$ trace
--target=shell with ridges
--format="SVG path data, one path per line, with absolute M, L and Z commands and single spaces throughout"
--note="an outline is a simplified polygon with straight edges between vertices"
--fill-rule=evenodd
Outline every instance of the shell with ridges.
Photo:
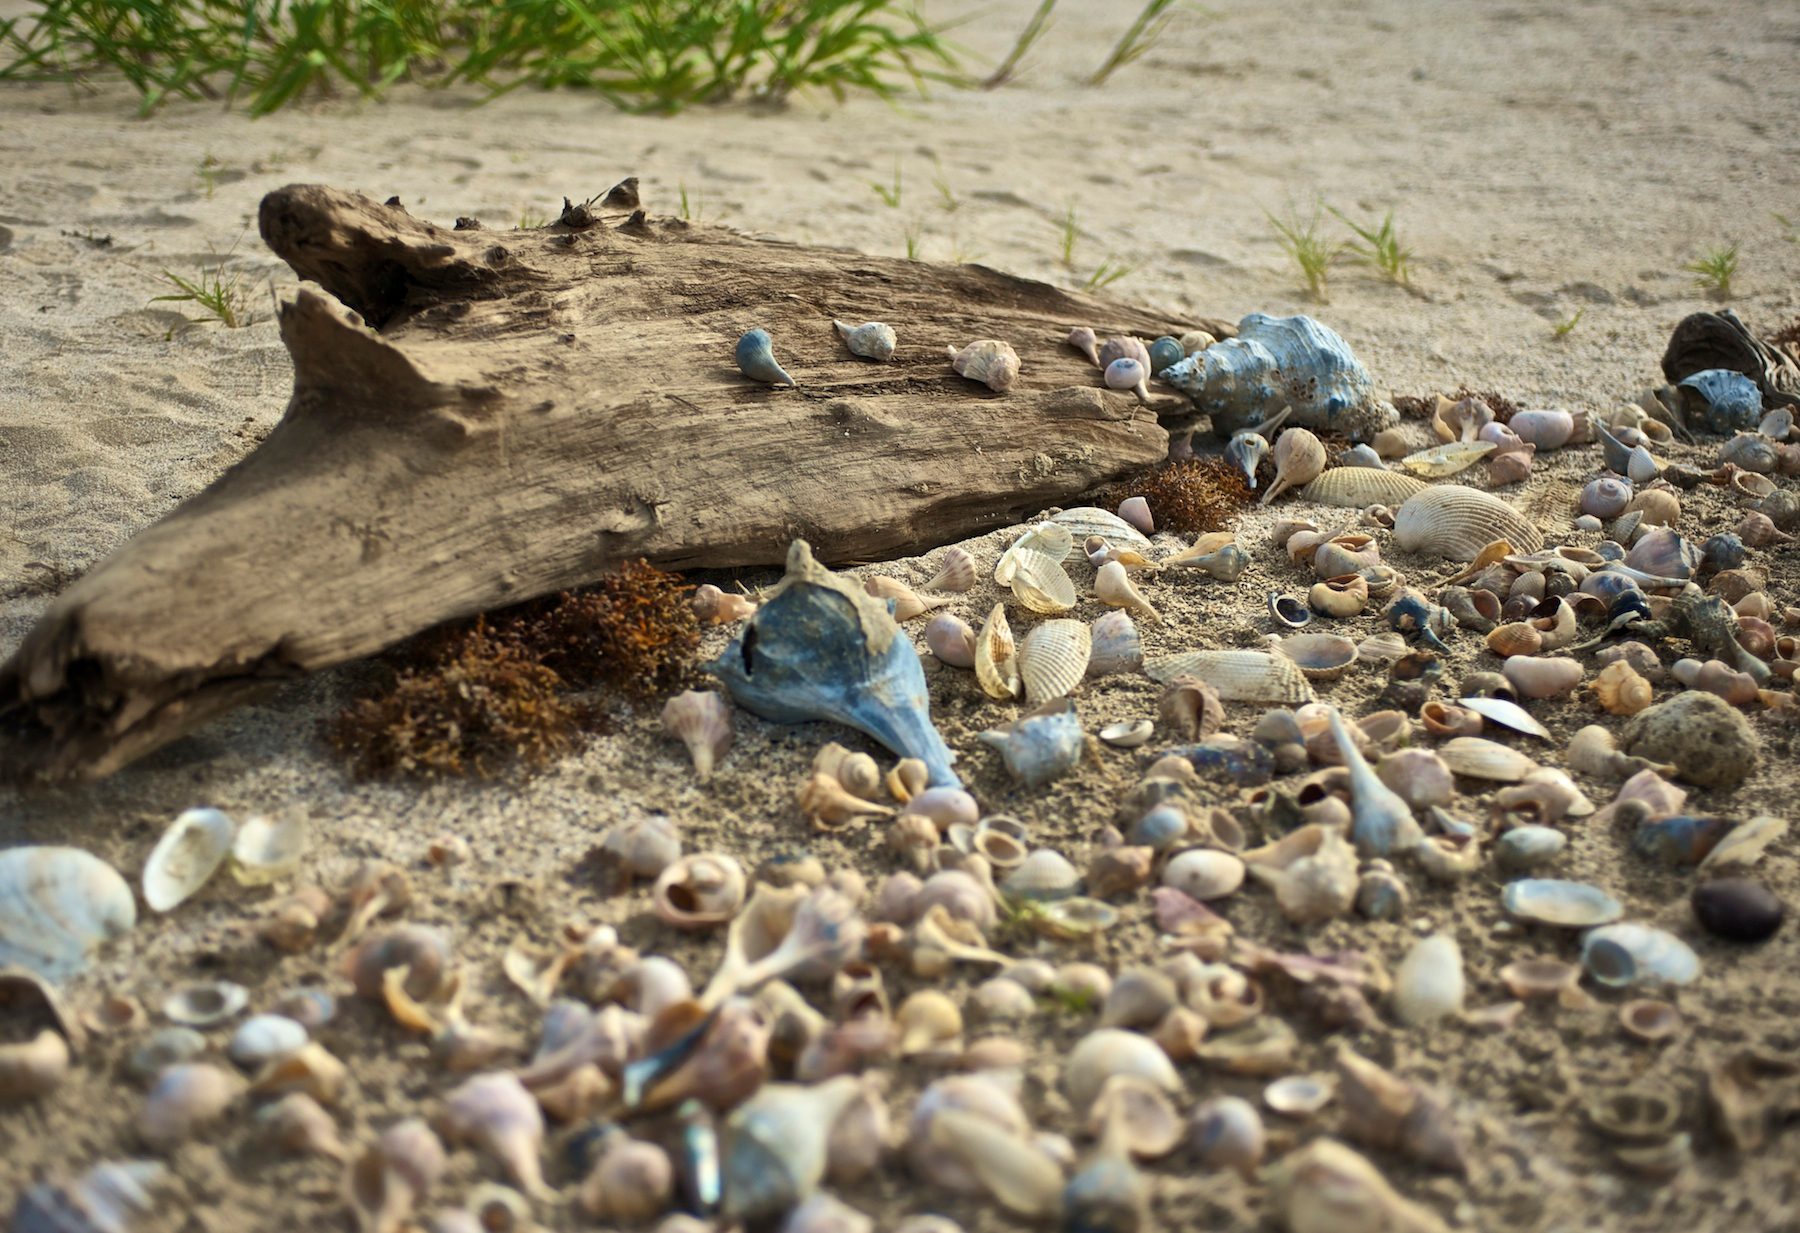
M 1398 463 L 1404 470 L 1423 478 L 1443 478 L 1463 472 L 1496 449 L 1495 443 L 1488 441 L 1446 443 L 1405 456 Z
M 1151 541 L 1137 528 L 1120 516 L 1099 507 L 1083 506 L 1063 510 L 1051 516 L 1048 523 L 1065 530 L 1071 535 L 1071 546 L 1097 534 L 1115 547 L 1127 547 L 1146 552 L 1153 548 Z
M 973 556 L 960 546 L 953 546 L 945 552 L 936 572 L 923 586 L 923 590 L 956 593 L 963 593 L 973 588 L 978 579 Z
M 1303 500 L 1340 508 L 1362 509 L 1372 505 L 1397 506 L 1428 487 L 1424 482 L 1396 472 L 1366 467 L 1337 467 L 1326 471 L 1299 490 Z
M 1544 546 L 1541 532 L 1509 503 L 1488 493 L 1456 485 L 1439 485 L 1412 496 L 1396 509 L 1394 535 L 1396 544 L 1405 551 L 1428 553 L 1463 561 L 1474 560 L 1486 545 L 1502 537 L 1520 552 L 1536 552 Z
M 1439 748 L 1439 755 L 1453 773 L 1469 777 L 1502 782 L 1519 782 L 1537 766 L 1528 756 L 1496 742 L 1474 737 L 1455 737 Z
M 0 852 L 0 967 L 18 965 L 53 981 L 64 981 L 84 968 L 89 953 L 103 943 L 130 930 L 136 923 L 136 905 L 130 888 L 119 874 L 102 860 L 76 848 L 33 845 Z
M 946 351 L 955 371 L 967 379 L 985 384 L 996 393 L 1004 394 L 1011 388 L 1018 376 L 1021 366 L 1017 352 L 1008 344 L 1000 340 L 986 339 L 969 343 L 960 350 L 953 346 L 947 346 Z
M 973 668 L 984 692 L 991 698 L 1003 700 L 1017 696 L 1020 688 L 1019 668 L 1013 636 L 1002 604 L 996 602 L 976 639 Z
M 1165 684 L 1181 676 L 1193 676 L 1212 686 L 1224 701 L 1308 702 L 1314 699 L 1313 689 L 1300 669 L 1292 660 L 1266 652 L 1242 650 L 1213 650 L 1163 656 L 1147 661 L 1145 667 L 1152 679 Z
M 1239 334 L 1168 367 L 1162 374 L 1163 381 L 1189 395 L 1199 409 L 1212 415 L 1214 424 L 1234 430 L 1262 420 L 1285 405 L 1293 407 L 1293 423 L 1307 428 L 1369 434 L 1394 424 L 1398 413 L 1375 397 L 1371 376 L 1340 336 L 1309 316 L 1279 318 L 1251 312 L 1239 322 Z
M 1067 611 L 1075 606 L 1078 596 L 1075 584 L 1061 564 L 1062 558 L 1048 552 L 1029 549 L 1017 554 L 1010 585 L 1014 595 L 1029 611 L 1052 615 Z
M 852 354 L 882 362 L 890 360 L 896 350 L 897 340 L 895 331 L 885 323 L 869 322 L 856 326 L 834 319 L 833 324 Z
M 1081 683 L 1087 671 L 1091 653 L 1091 632 L 1085 622 L 1064 619 L 1043 622 L 1030 630 L 1018 648 L 1018 671 L 1028 705 L 1035 706 L 1069 694 Z

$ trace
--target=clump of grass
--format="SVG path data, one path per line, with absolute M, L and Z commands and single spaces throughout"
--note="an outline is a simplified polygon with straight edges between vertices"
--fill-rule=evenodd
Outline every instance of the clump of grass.
M 526 207 L 521 210 L 515 229 L 525 230 L 540 228 L 548 224 L 548 216 L 543 212 Z
M 895 159 L 893 180 L 891 188 L 881 181 L 869 181 L 869 186 L 889 208 L 899 209 L 902 198 L 902 173 L 900 161 Z
M 1695 286 L 1699 289 L 1710 292 L 1720 299 L 1730 298 L 1732 280 L 1739 266 L 1740 244 L 1732 243 L 1705 251 L 1697 258 L 1682 267 L 1685 271 L 1695 274 Z
M 1090 84 L 1096 86 L 1103 85 L 1114 72 L 1139 59 L 1149 51 L 1167 30 L 1175 15 L 1172 11 L 1176 0 L 1149 0 L 1113 49 L 1106 60 L 1090 80 Z
M 170 97 L 242 101 L 259 116 L 308 95 L 345 91 L 375 98 L 402 80 L 433 87 L 473 81 L 497 94 L 520 86 L 590 89 L 628 110 L 674 112 L 688 105 L 744 97 L 778 102 L 797 92 L 822 91 L 840 99 L 858 91 L 889 98 L 932 82 L 960 80 L 957 54 L 942 32 L 898 0 L 473 0 L 289 0 L 38 0 L 29 14 L 0 21 L 0 78 L 80 80 L 121 76 L 137 90 L 146 113 Z
M 1782 229 L 1782 239 L 1791 244 L 1800 245 L 1800 227 L 1788 216 L 1778 211 L 1770 211 L 1771 215 Z
M 940 161 L 934 159 L 933 185 L 939 193 L 941 206 L 946 213 L 954 213 L 960 208 L 961 203 L 950 184 Z
M 150 302 L 189 303 L 203 311 L 206 316 L 187 320 L 201 322 L 214 319 L 228 329 L 243 328 L 254 323 L 247 292 L 242 285 L 242 273 L 225 269 L 228 255 L 210 269 L 202 266 L 192 278 L 166 269 L 161 276 L 175 288 L 174 292 L 152 297 Z
M 517 766 L 541 767 L 570 746 L 578 713 L 560 697 L 561 679 L 519 643 L 491 632 L 483 621 L 447 639 L 430 666 L 402 669 L 380 692 L 352 703 L 326 725 L 326 739 L 361 778 L 455 775 L 491 778 Z
M 1058 246 L 1061 264 L 1066 268 L 1073 268 L 1073 256 L 1079 235 L 1077 207 L 1071 202 L 1066 208 L 1064 214 L 1058 221 Z
M 570 686 L 581 689 L 603 686 L 634 697 L 649 697 L 683 683 L 700 640 L 699 623 L 690 603 L 691 589 L 679 575 L 665 572 L 642 561 L 627 563 L 584 592 L 566 593 L 544 611 L 516 618 L 508 633 Z
M 1315 205 L 1310 215 L 1302 219 L 1297 209 L 1291 208 L 1285 220 L 1266 210 L 1265 214 L 1275 228 L 1281 246 L 1300 269 L 1310 294 L 1320 303 L 1326 302 L 1329 266 L 1342 254 L 1343 244 L 1326 239 L 1322 233 L 1323 212 L 1321 206 Z
M 1348 244 L 1347 250 L 1356 261 L 1374 268 L 1390 281 L 1401 286 L 1410 286 L 1410 261 L 1413 252 L 1401 244 L 1394 226 L 1394 214 L 1390 209 L 1378 224 L 1364 225 L 1357 223 L 1334 207 L 1329 211 L 1354 232 L 1361 242 Z
M 1553 337 L 1559 340 L 1566 339 L 1579 324 L 1585 314 L 1585 307 L 1578 309 L 1570 316 L 1553 324 L 1552 329 Z
M 907 261 L 918 261 L 921 249 L 924 229 L 922 220 L 915 219 L 908 223 L 904 231 L 904 236 Z
M 1013 79 L 1027 54 L 1048 31 L 1051 25 L 1051 15 L 1058 0 L 1041 0 L 1040 5 L 1029 20 L 1010 51 L 993 72 L 982 83 L 983 88 L 991 90 L 1000 87 Z
M 1084 287 L 1089 290 L 1099 290 L 1119 281 L 1135 271 L 1135 264 L 1127 263 L 1112 257 L 1102 261 L 1092 274 L 1085 280 Z
M 205 199 L 211 200 L 214 196 L 224 167 L 215 156 L 208 151 L 197 165 L 196 175 L 203 182 Z
M 1116 488 L 1107 497 L 1108 508 L 1129 497 L 1142 497 L 1148 502 L 1159 527 L 1190 536 L 1227 529 L 1254 496 L 1243 473 L 1221 457 L 1208 456 L 1167 462 Z

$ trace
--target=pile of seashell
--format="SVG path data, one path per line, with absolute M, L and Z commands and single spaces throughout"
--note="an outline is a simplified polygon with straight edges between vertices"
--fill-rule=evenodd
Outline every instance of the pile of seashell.
M 1446 1230 L 1437 1189 L 1401 1194 L 1381 1161 L 1466 1176 L 1470 1127 L 1453 1096 L 1368 1058 L 1364 1034 L 1435 1031 L 1449 1020 L 1502 1032 L 1529 1014 L 1609 1014 L 1632 1045 L 1653 1048 L 1684 1033 L 1682 991 L 1703 978 L 1699 936 L 1748 947 L 1777 933 L 1787 908 L 1754 868 L 1789 828 L 1771 815 L 1738 822 L 1689 806 L 1690 789 L 1733 788 L 1761 764 L 1760 720 L 1794 717 L 1800 610 L 1772 599 L 1761 554 L 1792 540 L 1800 504 L 1769 476 L 1800 474 L 1791 414 L 1714 371 L 1607 415 L 1528 409 L 1502 423 L 1483 400 L 1437 401 L 1426 441 L 1413 441 L 1339 337 L 1312 319 L 1250 315 L 1234 339 L 1068 337 L 1110 387 L 1146 396 L 1152 378 L 1190 396 L 1261 496 L 1306 507 L 1273 521 L 1266 558 L 1226 531 L 1171 545 L 1145 500 L 1053 511 L 1022 529 L 990 563 L 953 546 L 913 576 L 833 574 L 796 540 L 782 581 L 752 597 L 699 587 L 695 611 L 730 637 L 709 670 L 721 686 L 670 697 L 660 719 L 703 785 L 741 773 L 737 710 L 777 724 L 826 720 L 874 744 L 823 743 L 793 793 L 780 857 L 689 850 L 673 813 L 629 815 L 599 837 L 593 856 L 651 952 L 625 943 L 619 925 L 572 919 L 550 946 L 519 938 L 492 979 L 458 956 L 456 930 L 409 919 L 424 901 L 407 869 L 369 861 L 336 890 L 301 881 L 309 827 L 303 810 L 238 822 L 215 808 L 181 813 L 147 856 L 141 890 L 150 912 L 176 913 L 224 866 L 244 885 L 285 884 L 244 933 L 274 958 L 266 990 L 209 979 L 150 1000 L 117 989 L 73 1013 L 57 988 L 138 921 L 132 888 L 106 862 L 72 847 L 0 852 L 0 1102 L 50 1100 L 92 1053 L 112 1050 L 143 1088 L 133 1142 L 158 1157 L 226 1127 L 245 1126 L 265 1149 L 330 1168 L 358 1229 L 512 1230 L 558 1214 L 673 1233 L 738 1224 L 808 1233 L 875 1227 L 836 1194 L 898 1169 L 922 1185 L 921 1204 L 996 1208 L 1006 1220 L 1116 1233 L 1147 1229 L 1161 1160 L 1257 1191 L 1291 1233 Z M 1648 1085 L 1583 1094 L 1582 1112 L 1620 1170 L 1660 1182 L 1694 1167 L 1689 1101 Z M 102 1232 L 128 1228 L 154 1204 L 160 1163 L 128 1160 L 34 1186 L 18 1199 L 13 1228 Z M 377 1130 L 347 1108 L 360 1079 L 340 1056 L 340 998 L 415 1050 L 426 1105 Z M 1739 1053 L 1711 1065 L 1706 1102 L 1721 1140 L 1747 1151 L 1800 1108 L 1800 1068 Z M 1566 877 L 1571 836 L 1614 841 L 1639 869 L 1688 878 L 1691 922 L 1634 920 L 1609 886 Z M 1602 463 L 1558 535 L 1483 487 L 1446 482 L 1484 463 L 1488 487 L 1524 481 L 1539 454 L 1598 443 Z M 1255 569 L 1267 641 L 1226 646 L 1170 618 L 1189 594 L 1223 598 Z M 1111 819 L 1085 836 L 1026 820 L 1061 780 L 1113 783 Z M 1468 969 L 1450 901 L 1505 914 L 1485 945 L 1517 944 L 1492 981 Z M 1735 531 L 1684 539 L 1681 492 L 1714 483 L 1750 507 Z M 950 353 L 957 372 L 1004 394 L 1020 371 L 1012 347 L 985 339 Z M 1024 1028 L 1053 1013 L 1081 1020 L 1042 1092 Z M 1658 457 L 1697 429 L 1736 432 L 1705 473 Z M 792 386 L 762 330 L 736 348 L 746 376 Z M 956 751 L 933 722 L 931 704 L 953 702 L 989 725 Z M 892 328 L 832 322 L 853 355 L 891 360 Z M 1310 934 L 1334 921 L 1367 922 L 1360 948 L 1314 954 Z M 1115 971 L 1103 940 L 1139 920 L 1155 930 Z M 862 851 L 878 877 L 806 853 L 812 840 Z M 924 1211 L 883 1224 L 908 1233 L 955 1231 L 947 1217 Z M 439 870 L 468 861 L 468 844 L 444 835 L 425 854 Z M 459 1192 L 445 1180 L 463 1148 L 486 1179 Z M 1368 438 L 1328 468 L 1324 431 Z M 283 988 L 289 958 L 337 975 Z M 1082 710 L 1135 707 L 1092 733 Z M 1350 715 L 1357 684 L 1371 685 L 1378 706 Z

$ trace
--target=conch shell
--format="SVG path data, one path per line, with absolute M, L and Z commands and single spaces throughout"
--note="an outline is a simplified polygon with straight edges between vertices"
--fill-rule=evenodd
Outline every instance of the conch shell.
M 957 373 L 971 380 L 985 384 L 996 393 L 1003 394 L 1010 390 L 1017 379 L 1021 366 L 1018 355 L 1010 345 L 1002 341 L 987 339 L 970 343 L 959 350 L 953 346 L 947 346 L 946 351 Z

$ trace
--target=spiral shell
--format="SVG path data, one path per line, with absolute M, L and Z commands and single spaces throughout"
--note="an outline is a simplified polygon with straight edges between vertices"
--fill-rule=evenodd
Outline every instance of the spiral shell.
M 1018 648 L 1018 671 L 1028 705 L 1036 706 L 1069 694 L 1082 682 L 1088 669 L 1092 647 L 1090 630 L 1084 622 L 1064 619 L 1044 622 L 1030 630 Z
M 1610 713 L 1621 715 L 1633 715 L 1649 706 L 1653 700 L 1654 686 L 1636 671 L 1630 663 L 1621 659 L 1607 665 L 1595 678 L 1592 687 L 1601 707 Z
M 971 342 L 959 350 L 947 345 L 946 350 L 956 372 L 967 379 L 985 384 L 996 393 L 1005 394 L 1017 380 L 1021 366 L 1018 355 L 1010 345 L 1000 340 L 987 339 Z
M 1326 471 L 1300 489 L 1300 496 L 1303 500 L 1340 508 L 1361 509 L 1373 505 L 1397 506 L 1429 486 L 1422 481 L 1400 473 L 1377 468 L 1340 466 Z
M 1628 480 L 1612 475 L 1606 475 L 1592 480 L 1583 488 L 1580 499 L 1580 507 L 1583 512 L 1604 519 L 1611 519 L 1624 512 L 1632 498 L 1632 486 Z
M 743 904 L 746 891 L 745 875 L 737 861 L 727 855 L 704 853 L 680 858 L 663 870 L 652 888 L 653 909 L 659 919 L 677 928 L 689 930 L 712 928 L 729 920 Z
M 1487 493 L 1456 485 L 1440 485 L 1428 489 L 1406 500 L 1395 512 L 1394 542 L 1405 551 L 1428 553 L 1461 561 L 1473 561 L 1487 545 L 1501 538 L 1511 543 L 1518 552 L 1535 552 L 1543 547 L 1542 533 L 1507 502 Z
M 834 319 L 833 324 L 849 350 L 856 355 L 882 362 L 888 361 L 894 354 L 897 343 L 895 331 L 885 323 L 869 322 L 856 326 Z

